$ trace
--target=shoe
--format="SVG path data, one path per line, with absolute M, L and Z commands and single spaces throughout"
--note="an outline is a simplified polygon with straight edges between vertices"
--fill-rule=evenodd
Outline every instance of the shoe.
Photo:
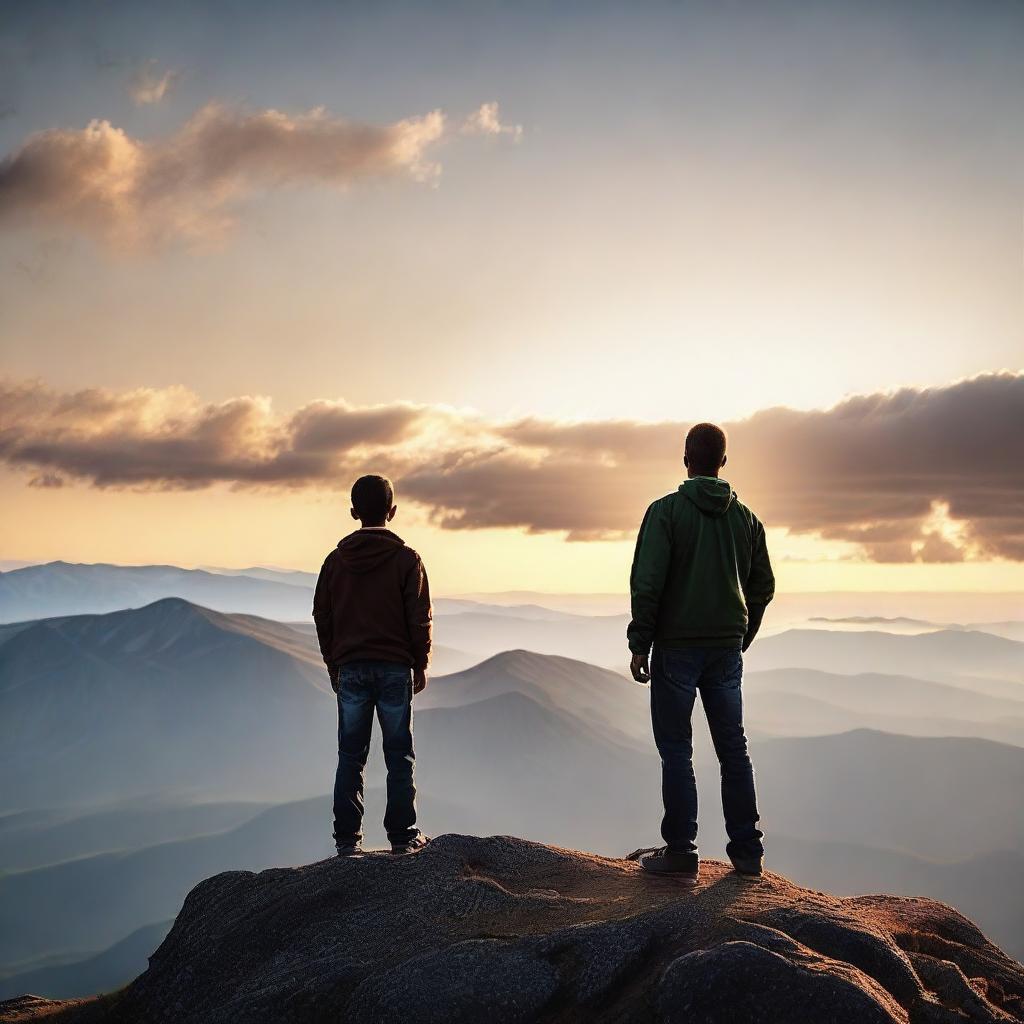
M 422 833 L 418 833 L 416 836 L 408 840 L 391 843 L 391 855 L 404 855 L 414 853 L 426 847 L 431 839 Z
M 699 857 L 697 853 L 680 853 L 664 847 L 642 855 L 639 859 L 639 863 L 642 870 L 648 873 L 671 876 L 680 881 L 690 884 L 694 884 L 698 881 L 699 873 Z
M 743 844 L 730 842 L 727 846 L 727 853 L 736 872 L 742 875 L 750 877 L 758 877 L 762 875 L 764 862 L 763 849 Z
M 358 855 L 362 853 L 361 845 L 356 841 L 355 843 L 336 843 L 337 857 L 350 857 Z

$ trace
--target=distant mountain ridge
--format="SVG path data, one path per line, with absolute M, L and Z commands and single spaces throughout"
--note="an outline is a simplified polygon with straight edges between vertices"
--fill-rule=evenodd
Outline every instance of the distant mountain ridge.
M 794 629 L 758 640 L 745 657 L 749 669 L 757 671 L 770 669 L 803 668 L 848 674 L 871 672 L 914 676 L 955 683 L 965 679 L 988 680 L 1024 684 L 1024 643 L 977 631 L 941 631 L 904 635 L 873 631 L 834 631 L 810 629 Z
M 256 579 L 245 575 L 233 576 L 172 566 L 132 566 L 51 562 L 0 573 L 0 623 L 82 614 L 96 614 L 144 606 L 162 598 L 177 597 L 221 612 L 246 612 L 284 621 L 310 617 L 313 589 L 271 579 Z
M 316 727 L 329 719 L 331 694 L 321 660 L 309 640 L 280 623 L 216 612 L 170 597 L 136 610 L 43 620 L 0 636 L 0 807 L 55 806 L 164 791 L 204 791 L 211 795 L 278 799 L 317 791 L 320 779 L 309 770 L 309 752 L 284 745 L 282 737 L 308 734 L 312 750 L 328 757 L 333 743 L 329 723 L 318 745 Z M 274 763 L 257 756 L 261 744 L 276 752 Z
M 95 614 L 140 607 L 173 596 L 220 612 L 255 615 L 284 622 L 310 623 L 313 591 L 317 578 L 315 573 L 254 567 L 237 570 L 218 568 L 187 569 L 171 565 L 147 565 L 83 564 L 58 561 L 27 566 L 0 573 L 0 625 L 72 615 Z M 460 598 L 435 597 L 435 616 L 477 613 L 519 620 L 563 621 L 584 620 L 588 617 L 529 603 L 504 605 Z
M 336 755 L 334 701 L 311 632 L 254 616 L 223 614 L 172 597 L 139 609 L 38 621 L 0 628 L 0 869 L 23 868 L 0 879 L 0 925 L 8 964 L 58 952 L 98 955 L 140 927 L 165 918 L 197 872 L 226 868 L 245 851 L 254 866 L 306 860 L 329 850 L 328 790 Z M 1024 835 L 1013 813 L 1024 783 L 1024 748 L 973 738 L 912 738 L 850 726 L 877 725 L 877 713 L 935 728 L 960 716 L 976 730 L 1013 727 L 1022 684 L 994 675 L 982 681 L 1003 693 L 970 692 L 974 681 L 957 675 L 957 685 L 876 672 L 856 674 L 786 667 L 748 673 L 746 697 L 766 831 L 793 841 L 779 846 L 779 858 L 847 842 L 863 850 L 865 875 L 905 892 L 916 860 L 938 865 L 925 878 L 931 895 L 957 899 L 973 884 L 972 911 L 1014 950 L 1024 903 L 1015 885 L 1024 851 Z M 512 649 L 452 676 L 436 676 L 416 706 L 417 773 L 425 828 L 507 834 L 610 853 L 657 841 L 660 768 L 650 735 L 648 692 L 618 673 L 560 656 Z M 1020 645 L 982 634 L 948 633 L 922 663 L 922 637 L 856 635 L 812 631 L 816 644 L 804 648 L 799 633 L 760 640 L 746 660 L 755 669 L 759 647 L 782 659 L 794 648 L 834 668 L 899 661 L 950 670 L 976 661 L 985 671 L 1002 672 Z M 722 848 L 718 770 L 699 708 L 695 710 L 695 747 L 701 795 L 701 844 L 706 853 Z M 180 807 L 180 838 L 159 832 L 137 812 L 120 813 L 126 799 L 138 807 L 149 793 Z M 268 808 L 260 826 L 241 808 L 187 810 L 190 802 L 257 801 L 292 807 L 305 801 L 303 811 Z M 376 741 L 368 775 L 368 825 L 378 827 L 383 776 Z M 115 926 L 88 948 L 85 915 L 102 895 Z M 804 719 L 825 724 L 835 735 L 796 736 Z M 104 815 L 119 847 L 95 845 Z M 818 885 L 842 885 L 843 875 L 822 869 Z M 82 843 L 60 825 L 80 815 Z M 449 622 L 478 614 L 442 616 L 437 633 L 444 638 Z M 124 885 L 130 866 L 137 865 L 137 889 Z M 956 658 L 960 644 L 969 645 L 970 657 Z M 113 811 L 88 805 L 121 801 Z M 953 813 L 963 829 L 948 828 Z
M 877 616 L 848 616 L 842 617 L 812 616 L 807 621 L 812 624 L 822 623 L 827 627 L 838 627 L 849 626 L 856 629 L 875 628 L 888 632 L 926 632 L 947 630 L 952 631 L 977 631 L 990 633 L 1014 640 L 1024 641 L 1024 621 L 1005 621 L 966 623 L 956 623 L 940 622 L 902 616 L 893 617 Z

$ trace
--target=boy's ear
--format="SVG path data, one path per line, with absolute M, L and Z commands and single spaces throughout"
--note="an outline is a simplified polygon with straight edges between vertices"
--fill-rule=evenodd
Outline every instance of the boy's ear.
M 727 455 L 723 454 L 721 465 L 723 467 L 726 465 L 727 461 Z
M 689 468 L 689 461 L 688 456 L 684 454 L 683 463 L 683 464 L 685 468 Z
M 397 505 L 393 505 L 390 509 L 388 513 L 386 518 L 386 522 L 392 521 L 395 516 L 397 512 Z
M 355 508 L 351 508 L 350 511 L 351 517 L 355 520 L 359 520 L 359 516 Z

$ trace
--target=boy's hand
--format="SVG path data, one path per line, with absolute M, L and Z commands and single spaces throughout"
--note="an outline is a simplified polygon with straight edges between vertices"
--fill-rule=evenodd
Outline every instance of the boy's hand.
M 339 690 L 339 677 L 340 673 L 335 670 L 328 668 L 328 672 L 329 678 L 333 692 L 337 694 Z
M 416 668 L 413 673 L 413 694 L 420 694 L 426 687 L 428 682 L 426 669 L 422 669 Z
M 631 658 L 630 669 L 633 678 L 637 683 L 646 684 L 650 681 L 650 675 L 648 657 L 647 655 L 634 653 Z

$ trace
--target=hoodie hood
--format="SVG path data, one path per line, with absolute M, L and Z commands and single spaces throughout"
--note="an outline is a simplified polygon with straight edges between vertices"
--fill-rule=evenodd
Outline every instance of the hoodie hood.
M 714 477 L 699 476 L 688 479 L 678 489 L 686 497 L 703 513 L 715 518 L 723 516 L 736 499 L 736 495 L 727 481 Z
M 342 564 L 348 571 L 359 574 L 370 572 L 392 558 L 405 547 L 404 541 L 390 530 L 382 529 L 360 529 L 342 539 L 337 546 Z

